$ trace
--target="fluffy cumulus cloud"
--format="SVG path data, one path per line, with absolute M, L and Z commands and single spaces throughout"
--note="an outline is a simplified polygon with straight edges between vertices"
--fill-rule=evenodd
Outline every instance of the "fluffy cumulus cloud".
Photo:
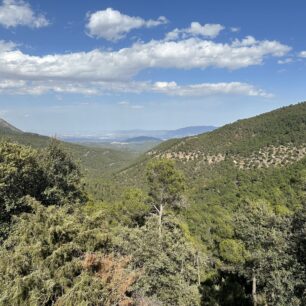
M 149 28 L 157 26 L 164 24 L 168 22 L 166 18 L 162 16 L 155 20 L 145 20 L 139 17 L 131 17 L 111 8 L 107 8 L 106 10 L 99 11 L 92 13 L 88 14 L 88 21 L 86 27 L 89 35 L 95 37 L 99 38 L 103 38 L 110 41 L 116 41 L 123 38 L 129 32 L 134 29 L 145 27 Z
M 242 40 L 236 40 L 230 44 L 217 43 L 212 41 L 191 38 L 179 41 L 153 41 L 146 43 L 137 43 L 130 47 L 121 49 L 117 51 L 102 51 L 97 49 L 89 52 L 85 52 L 39 56 L 32 56 L 24 53 L 8 43 L 2 43 L 4 49 L 0 54 L 0 74 L 14 76 L 24 78 L 69 79 L 86 80 L 90 79 L 100 81 L 129 79 L 141 71 L 148 68 L 171 68 L 186 69 L 214 67 L 232 69 L 237 69 L 262 64 L 265 58 L 269 56 L 276 57 L 281 57 L 285 55 L 290 51 L 291 48 L 276 41 L 258 41 L 251 37 L 248 37 Z
M 218 24 L 206 24 L 202 26 L 200 23 L 196 22 L 192 22 L 190 28 L 188 28 L 186 32 L 193 35 L 198 35 L 206 37 L 210 37 L 213 38 L 219 35 L 219 34 L 224 28 L 222 25 Z
M 99 94 L 106 91 L 117 91 L 141 92 L 148 91 L 181 96 L 197 96 L 222 93 L 256 96 L 268 96 L 264 92 L 257 89 L 248 84 L 237 83 L 200 84 L 185 86 L 180 86 L 175 83 L 155 83 L 157 84 L 133 82 L 134 77 L 140 72 L 146 69 L 162 68 L 191 69 L 203 69 L 210 67 L 233 69 L 239 69 L 262 64 L 267 57 L 280 57 L 285 56 L 291 48 L 276 41 L 267 40 L 259 41 L 250 36 L 240 40 L 235 40 L 230 43 L 218 43 L 211 40 L 191 37 L 177 41 L 153 40 L 146 43 L 142 42 L 116 51 L 94 50 L 87 52 L 81 52 L 40 56 L 34 56 L 23 52 L 13 43 L 0 41 L 0 81 L 2 85 L 0 91 L 7 91 L 35 94 L 40 94 L 50 91 L 59 93 L 63 92 L 88 94 Z
M 0 25 L 5 26 L 3 27 L 10 28 L 20 26 L 26 26 L 34 28 L 39 28 L 47 26 L 49 22 L 44 15 L 35 13 L 29 4 L 21 0 L 3 0 L 2 4 L 0 7 Z
M 177 29 L 177 28 L 170 32 L 166 34 L 166 40 L 176 40 L 181 38 L 194 37 L 198 36 L 201 37 L 209 38 L 213 38 L 217 37 L 224 28 L 225 27 L 219 24 L 206 24 L 202 25 L 198 22 L 192 22 L 189 28 L 181 29 Z

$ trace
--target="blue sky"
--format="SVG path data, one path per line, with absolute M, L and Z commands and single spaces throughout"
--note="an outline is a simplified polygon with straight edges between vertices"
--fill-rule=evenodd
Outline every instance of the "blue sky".
M 194 125 L 220 125 L 287 105 L 305 100 L 306 52 L 305 27 L 306 2 L 298 0 L 272 0 L 266 1 L 232 0 L 147 1 L 141 0 L 128 0 L 106 1 L 90 0 L 42 1 L 0 0 L 0 116 L 23 130 L 49 134 L 91 134 L 106 130 L 139 129 L 171 129 Z

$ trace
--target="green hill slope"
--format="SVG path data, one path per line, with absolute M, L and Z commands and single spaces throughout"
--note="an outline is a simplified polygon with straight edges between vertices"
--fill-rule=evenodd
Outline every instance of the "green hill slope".
M 22 131 L 18 129 L 3 119 L 0 118 L 0 134 L 2 130 L 3 134 L 4 132 L 11 133 L 22 133 Z
M 150 153 L 157 154 L 169 152 L 177 153 L 181 152 L 185 155 L 177 158 L 184 160 L 197 159 L 191 154 L 199 153 L 203 155 L 214 155 L 218 154 L 229 155 L 239 154 L 243 156 L 248 156 L 254 152 L 258 151 L 262 148 L 272 146 L 278 147 L 290 144 L 294 146 L 304 146 L 306 142 L 306 102 L 280 109 L 252 118 L 238 121 L 232 124 L 226 125 L 212 132 L 193 137 L 188 137 L 172 143 L 171 142 L 163 144 Z M 191 156 L 187 157 L 190 152 Z
M 128 165 L 134 157 L 134 155 L 128 152 L 122 152 L 118 150 L 107 149 L 91 147 L 87 147 L 80 145 L 63 142 L 61 142 L 62 147 L 71 154 L 74 159 L 80 162 L 82 169 L 86 176 L 91 177 L 104 177 L 109 175 Z M 31 146 L 35 148 L 42 148 L 47 146 L 51 138 L 49 137 L 31 133 L 24 133 L 1 119 L 0 124 L 0 140 L 10 140 L 22 144 Z
M 220 164 L 231 166 L 240 169 L 250 169 L 265 168 L 288 165 L 302 159 L 306 154 L 306 102 L 289 106 L 264 114 L 248 119 L 238 121 L 232 124 L 228 124 L 216 130 L 196 136 L 167 141 L 158 146 L 139 159 L 137 163 L 130 167 L 126 172 L 133 172 L 139 169 L 140 173 L 145 162 L 153 158 L 163 158 L 176 160 L 181 168 L 183 168 L 190 176 L 199 175 L 214 168 Z
M 163 158 L 175 160 L 177 167 L 184 172 L 189 186 L 188 191 L 188 196 L 190 207 L 186 212 L 185 217 L 194 234 L 198 235 L 207 242 L 215 239 L 207 238 L 206 232 L 213 228 L 219 231 L 224 226 L 220 223 L 230 223 L 231 216 L 236 209 L 248 201 L 265 202 L 279 212 L 294 211 L 300 207 L 305 187 L 303 183 L 306 179 L 306 102 L 275 110 L 249 119 L 238 121 L 220 128 L 214 131 L 193 137 L 167 141 L 145 154 L 130 166 L 117 174 L 117 181 L 126 186 L 132 186 L 136 185 L 142 188 L 146 188 L 145 172 L 146 164 L 153 159 Z M 218 233 L 216 239 L 220 239 L 221 233 Z
M 134 164 L 117 174 L 117 181 L 129 186 L 137 185 L 142 188 L 146 188 L 145 169 L 147 163 L 153 159 L 163 158 L 175 160 L 177 165 L 185 174 L 188 185 L 187 195 L 189 206 L 180 216 L 188 225 L 191 235 L 203 243 L 210 255 L 217 263 L 220 259 L 220 244 L 233 238 L 237 229 L 234 220 L 236 212 L 250 205 L 263 205 L 281 217 L 290 215 L 301 208 L 306 194 L 306 102 L 283 108 L 245 120 L 241 120 L 205 134 L 164 142 L 137 160 Z

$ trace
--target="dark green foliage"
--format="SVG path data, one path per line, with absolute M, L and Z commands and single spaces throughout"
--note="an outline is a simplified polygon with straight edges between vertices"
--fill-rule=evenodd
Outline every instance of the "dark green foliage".
M 23 214 L 15 220 L 9 237 L 0 248 L 0 305 L 119 305 L 138 305 L 136 300 L 159 301 L 164 305 L 199 305 L 200 297 L 198 289 L 198 273 L 203 270 L 204 260 L 196 260 L 200 255 L 186 239 L 179 225 L 170 220 L 165 221 L 163 237 L 162 241 L 153 241 L 157 230 L 155 217 L 149 219 L 143 227 L 131 229 L 119 227 L 115 229 L 110 228 L 103 212 L 97 212 L 89 217 L 80 210 L 73 211 L 68 207 L 43 206 L 29 197 L 28 201 L 32 209 L 32 213 Z M 130 304 L 120 304 L 123 300 L 130 301 Z
M 89 272 L 83 269 L 82 260 L 85 252 L 98 252 L 107 249 L 109 241 L 108 235 L 101 230 L 103 216 L 97 216 L 93 219 L 88 219 L 79 212 L 74 214 L 68 213 L 67 208 L 57 208 L 53 206 L 46 208 L 33 200 L 30 200 L 33 213 L 23 215 L 16 220 L 10 235 L 0 250 L 0 305 L 49 305 L 59 301 L 57 305 L 78 305 L 82 303 L 90 304 L 107 299 L 107 293 L 103 288 L 103 283 L 98 278 L 91 276 Z
M 53 143 L 46 149 L 42 151 L 38 151 L 29 147 L 3 141 L 0 145 L 0 236 L 3 238 L 7 232 L 10 224 L 11 217 L 30 210 L 26 196 L 29 196 L 39 201 L 44 205 L 63 205 L 68 203 L 75 204 L 83 203 L 86 199 L 85 195 L 82 189 L 80 172 L 79 168 L 72 160 L 67 153 L 61 150 L 57 143 Z
M 144 295 L 162 301 L 163 305 L 176 305 L 181 306 L 196 305 L 200 305 L 200 297 L 197 284 L 199 269 L 202 271 L 205 260 L 197 260 L 199 254 L 193 246 L 186 239 L 183 232 L 178 225 L 172 220 L 165 218 L 164 223 L 162 239 L 156 239 L 158 232 L 157 224 L 158 222 L 156 217 L 151 217 L 144 226 L 125 233 L 120 233 L 120 240 L 119 244 L 125 254 L 131 254 L 133 266 L 143 271 L 142 276 L 136 284 L 135 288 Z
M 298 288 L 297 293 L 301 298 L 303 303 L 306 304 L 306 194 L 303 203 L 303 208 L 294 215 L 292 225 L 293 223 L 293 244 L 295 249 L 296 255 L 297 260 L 300 265 L 302 273 L 301 274 L 301 282 Z M 306 183 L 304 189 L 306 191 Z
M 249 254 L 246 259 L 246 263 L 241 270 L 242 274 L 251 282 L 251 278 L 256 278 L 258 293 L 262 300 L 272 305 L 298 305 L 299 301 L 294 292 L 301 281 L 299 273 L 301 268 L 296 259 L 292 241 L 291 220 L 287 217 L 277 216 L 266 203 L 247 203 L 238 213 L 235 220 L 236 228 L 236 236 L 244 242 L 245 247 Z
M 245 278 L 237 274 L 230 271 L 221 271 L 218 275 L 203 282 L 201 289 L 202 299 L 201 305 L 206 306 L 217 306 L 221 305 L 228 306 L 249 306 L 253 305 L 249 295 L 250 288 L 246 284 Z
M 60 143 L 55 140 L 53 140 L 46 149 L 42 150 L 39 158 L 39 162 L 43 172 L 43 177 L 41 178 L 44 182 L 45 186 L 42 196 L 42 202 L 47 205 L 61 205 L 69 203 L 75 203 L 77 202 L 84 203 L 85 199 L 85 195 L 82 191 L 81 178 L 81 174 L 80 169 L 72 159 L 69 154 L 62 150 Z
M 27 194 L 33 197 L 39 197 L 43 189 L 42 184 L 42 170 L 39 165 L 37 157 L 37 152 L 33 149 L 15 144 L 6 142 L 0 143 L 0 218 L 1 222 L 5 222 L 9 221 L 12 214 L 17 214 L 27 209 L 24 198 Z

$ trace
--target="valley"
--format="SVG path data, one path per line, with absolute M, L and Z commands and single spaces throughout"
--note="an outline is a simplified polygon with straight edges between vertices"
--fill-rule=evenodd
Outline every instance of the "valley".
M 151 248 L 151 244 L 145 241 L 147 233 L 155 233 L 155 212 L 161 213 L 160 209 L 150 207 L 150 201 L 156 196 L 155 204 L 158 200 L 160 187 L 170 198 L 164 200 L 165 209 L 159 223 L 168 239 L 178 239 L 170 228 L 177 226 L 177 232 L 188 246 L 189 255 L 179 250 L 175 250 L 175 256 L 186 256 L 184 260 L 198 258 L 197 264 L 191 266 L 198 271 L 198 285 L 203 293 L 198 296 L 202 305 L 224 305 L 223 300 L 231 287 L 240 292 L 231 297 L 232 303 L 240 302 L 251 306 L 250 277 L 249 265 L 255 269 L 258 280 L 258 297 L 264 300 L 272 297 L 265 291 L 268 285 L 265 280 L 269 279 L 273 288 L 275 273 L 280 276 L 275 281 L 284 287 L 287 283 L 282 282 L 283 275 L 287 275 L 294 289 L 302 285 L 293 277 L 298 273 L 294 266 L 286 267 L 288 258 L 303 270 L 303 253 L 290 251 L 303 246 L 302 238 L 288 238 L 303 231 L 303 222 L 299 224 L 298 232 L 294 229 L 296 220 L 304 218 L 306 183 L 306 101 L 248 119 L 238 121 L 206 133 L 164 141 L 143 153 L 131 150 L 96 147 L 91 143 L 84 145 L 57 141 L 53 145 L 51 138 L 23 132 L 1 120 L 1 139 L 4 153 L 7 141 L 27 146 L 45 162 L 57 161 L 57 156 L 42 157 L 46 154 L 63 154 L 57 167 L 68 162 L 69 157 L 78 161 L 83 177 L 84 191 L 89 200 L 76 210 L 91 222 L 87 225 L 80 223 L 84 230 L 95 233 L 95 222 L 102 223 L 112 242 L 109 248 L 120 250 L 121 257 L 132 249 L 124 244 L 125 239 L 141 244 L 141 253 L 133 253 L 134 267 L 140 259 L 143 251 Z M 278 305 L 297 297 L 297 293 L 281 289 L 272 305 Z M 184 282 L 185 290 L 182 298 L 178 291 L 166 297 L 162 288 L 157 291 L 161 299 L 173 299 L 174 294 L 179 304 L 189 294 L 190 286 Z M 146 271 L 146 285 L 155 280 L 151 264 L 152 259 L 149 255 L 141 265 Z M 281 263 L 268 268 L 255 266 L 252 256 L 256 256 L 261 265 L 266 265 L 270 259 L 264 255 L 266 251 Z M 265 247 L 265 240 L 272 226 L 277 237 Z M 35 206 L 33 218 L 37 218 L 45 209 Z M 152 140 L 152 138 L 137 137 L 130 142 Z M 170 246 L 161 243 L 158 249 L 161 253 Z M 279 243 L 287 248 L 285 254 L 278 251 Z M 94 233 L 93 244 L 100 243 L 100 238 Z M 56 215 L 66 209 L 65 205 L 52 213 Z M 112 257 L 101 257 L 102 263 L 106 260 L 117 261 Z M 62 219 L 57 226 L 64 226 L 66 219 Z M 213 293 L 215 286 L 221 286 L 220 290 Z M 136 232 L 144 230 L 139 238 Z M 256 247 L 249 243 L 257 240 Z M 63 187 L 50 187 L 54 191 Z M 119 243 L 115 238 L 116 234 L 121 239 Z M 42 171 L 54 171 L 52 167 Z M 62 199 L 66 191 L 60 191 Z M 253 237 L 249 237 L 249 231 L 253 231 Z M 43 203 L 45 198 L 36 197 Z M 252 224 L 253 217 L 258 223 Z M 100 217 L 103 221 L 93 221 Z M 58 151 L 57 146 L 65 153 Z M 98 260 L 97 256 L 90 260 Z

